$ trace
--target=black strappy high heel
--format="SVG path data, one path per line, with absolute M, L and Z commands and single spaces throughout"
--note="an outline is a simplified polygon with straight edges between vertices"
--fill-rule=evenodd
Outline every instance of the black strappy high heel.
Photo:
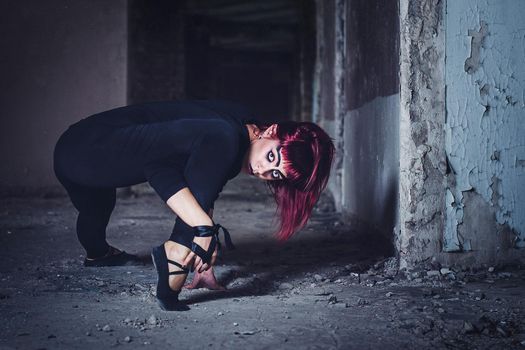
M 176 291 L 172 290 L 169 285 L 169 275 L 189 274 L 189 270 L 178 263 L 167 258 L 164 246 L 163 244 L 152 249 L 151 257 L 158 274 L 157 292 L 156 295 L 159 306 L 166 311 L 185 311 L 190 309 L 187 305 L 181 302 L 178 297 L 180 290 Z M 181 270 L 169 272 L 168 263 L 179 267 Z
M 214 251 L 217 245 L 219 250 L 221 249 L 221 243 L 219 239 L 219 229 L 222 229 L 224 235 L 226 247 L 229 249 L 235 249 L 228 230 L 219 224 L 215 224 L 214 226 L 197 226 L 193 227 L 196 237 L 213 237 L 207 250 L 205 250 L 200 246 L 194 242 L 192 242 L 191 250 L 198 256 L 199 256 L 204 263 L 210 265 L 212 256 Z

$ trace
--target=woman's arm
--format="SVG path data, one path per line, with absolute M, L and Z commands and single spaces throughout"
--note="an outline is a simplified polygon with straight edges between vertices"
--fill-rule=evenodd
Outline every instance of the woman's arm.
M 207 214 L 208 210 L 212 208 L 214 203 L 226 182 L 234 164 L 239 151 L 238 133 L 225 122 L 221 121 L 209 124 L 209 130 L 197 136 L 192 146 L 190 155 L 186 159 L 183 171 L 176 164 L 172 164 L 167 160 L 161 160 L 157 166 L 148 171 L 148 179 L 161 180 L 152 182 L 156 185 L 155 189 L 178 216 L 173 232 L 172 237 L 182 235 L 187 238 L 195 233 L 193 227 L 201 225 L 212 226 L 213 222 Z M 201 271 L 210 267 L 206 264 L 202 264 L 202 260 L 191 251 L 183 263 L 186 266 L 190 266 L 194 258 L 195 260 L 194 267 Z M 194 237 L 193 241 L 205 251 L 209 248 L 212 241 L 212 237 Z M 170 182 L 170 173 L 179 171 L 179 177 L 174 177 L 174 181 Z
M 212 218 L 213 214 L 213 209 L 210 209 L 209 214 L 206 213 L 199 204 L 187 186 L 170 197 L 167 201 L 168 206 L 174 211 L 177 216 L 190 226 L 202 226 L 200 225 L 212 226 L 213 224 Z M 208 270 L 210 266 L 203 264 L 202 260 L 192 252 L 190 252 L 183 263 L 183 266 L 189 266 L 195 258 L 195 269 L 200 272 Z M 212 238 L 210 237 L 196 237 L 192 240 L 206 250 L 207 250 L 211 242 Z M 217 254 L 217 249 L 214 250 L 211 261 L 212 266 L 215 262 Z
M 212 226 L 213 222 L 209 215 L 203 210 L 187 186 L 170 197 L 167 201 L 168 206 L 174 211 L 176 215 L 182 219 L 186 224 L 193 227 L 203 225 Z

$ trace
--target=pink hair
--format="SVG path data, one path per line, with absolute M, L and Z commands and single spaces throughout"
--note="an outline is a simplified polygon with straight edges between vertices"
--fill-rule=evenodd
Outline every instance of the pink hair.
M 310 122 L 298 122 L 286 121 L 277 124 L 276 134 L 281 143 L 283 160 L 285 161 L 285 169 L 287 176 L 285 180 L 267 182 L 277 204 L 277 208 L 280 224 L 276 235 L 279 240 L 284 241 L 288 239 L 297 231 L 306 225 L 315 204 L 327 184 L 334 155 L 335 148 L 331 139 L 326 132 L 317 125 Z

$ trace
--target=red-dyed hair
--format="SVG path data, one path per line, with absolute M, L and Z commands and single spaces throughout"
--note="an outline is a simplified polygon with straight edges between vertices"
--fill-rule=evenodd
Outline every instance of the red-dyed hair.
M 285 162 L 284 166 L 287 176 L 285 180 L 266 182 L 277 204 L 277 210 L 280 221 L 279 229 L 276 233 L 277 238 L 282 241 L 289 239 L 295 232 L 304 227 L 310 217 L 313 208 L 327 184 L 334 155 L 335 148 L 331 139 L 325 131 L 316 124 L 309 122 L 300 122 L 286 121 L 277 124 L 276 134 L 281 143 L 283 158 Z

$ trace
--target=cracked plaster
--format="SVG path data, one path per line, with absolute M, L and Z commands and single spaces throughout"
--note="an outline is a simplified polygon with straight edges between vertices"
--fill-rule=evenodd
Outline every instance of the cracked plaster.
M 446 220 L 443 247 L 445 251 L 467 251 L 479 248 L 484 236 L 497 235 L 503 226 L 506 232 L 512 232 L 515 247 L 525 247 L 525 167 L 525 144 L 524 140 L 525 128 L 525 104 L 524 100 L 525 72 L 523 61 L 525 50 L 525 2 L 515 1 L 448 1 L 446 15 L 446 75 L 447 91 L 446 95 L 447 119 L 445 126 L 446 150 L 450 171 L 447 177 L 446 210 Z M 476 192 L 488 205 L 483 215 L 493 216 L 498 226 L 485 225 L 485 230 L 480 226 L 476 237 L 465 239 L 465 232 L 472 229 L 466 225 L 465 209 L 469 206 L 479 205 L 467 199 L 466 192 Z
M 426 260 L 433 258 L 441 251 L 441 237 L 443 230 L 444 194 L 444 179 L 447 169 L 444 148 L 444 134 L 443 125 L 445 121 L 444 47 L 444 2 L 432 0 L 400 0 L 400 157 L 399 232 L 396 238 L 396 245 L 400 260 L 400 268 L 411 268 Z

